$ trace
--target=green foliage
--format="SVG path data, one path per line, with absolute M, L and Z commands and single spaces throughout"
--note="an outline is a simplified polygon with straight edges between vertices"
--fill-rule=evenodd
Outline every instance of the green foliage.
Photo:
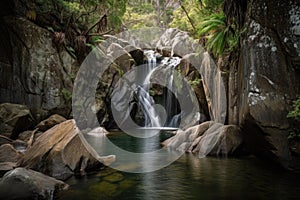
M 197 79 L 191 80 L 190 79 L 189 84 L 193 87 L 198 87 L 202 80 L 199 78 L 195 78 Z
M 118 32 L 121 25 L 121 21 L 126 9 L 127 0 L 51 0 L 53 1 L 45 0 L 28 0 L 28 10 L 25 14 L 26 17 L 53 33 L 53 43 L 59 51 L 64 48 L 75 58 L 81 63 L 89 52 L 97 43 L 101 42 L 101 36 L 109 32 Z
M 289 118 L 291 118 L 295 120 L 300 120 L 300 96 L 298 96 L 298 98 L 294 101 L 293 106 L 293 110 L 290 111 L 287 116 Z
M 223 13 L 217 13 L 209 16 L 205 18 L 204 19 L 200 24 L 198 34 L 200 36 L 205 36 L 206 40 L 205 47 L 206 45 L 207 50 L 211 51 L 214 55 L 215 56 L 223 56 L 225 52 L 226 49 L 231 49 L 237 44 L 238 40 L 233 33 L 232 29 L 230 25 L 226 23 L 226 18 Z
M 150 12 L 142 12 L 143 6 L 139 6 L 141 7 L 128 7 L 125 14 L 123 18 L 124 24 L 128 29 L 133 30 L 150 27 L 156 27 L 157 25 L 157 17 L 154 13 Z M 149 9 L 152 10 L 154 9 Z
M 288 140 L 292 140 L 295 141 L 300 140 L 300 133 L 298 132 L 290 132 L 288 136 Z
M 61 93 L 66 102 L 70 102 L 72 98 L 72 94 L 68 89 L 64 88 L 61 90 Z
M 299 121 L 300 123 L 300 96 L 298 96 L 298 97 L 293 103 L 293 109 L 288 113 L 287 117 L 293 120 L 294 121 L 296 126 L 295 126 L 293 131 L 288 135 L 288 139 L 291 140 L 300 140 Z
M 235 13 L 230 16 L 230 20 L 227 19 L 229 18 L 223 14 L 222 8 L 224 0 L 193 0 L 187 1 L 182 1 L 181 7 L 174 11 L 173 15 L 173 19 L 171 23 L 170 22 L 170 27 L 179 28 L 185 31 L 190 32 L 192 36 L 196 38 L 200 38 L 201 43 L 208 51 L 212 52 L 215 57 L 221 57 L 235 50 L 238 45 L 239 41 L 239 37 L 242 33 L 242 28 L 238 28 L 236 21 L 233 17 Z M 230 9 L 227 3 L 226 11 L 228 15 L 232 10 L 230 6 Z M 185 8 L 186 12 L 183 12 Z M 239 12 L 240 16 L 242 14 Z

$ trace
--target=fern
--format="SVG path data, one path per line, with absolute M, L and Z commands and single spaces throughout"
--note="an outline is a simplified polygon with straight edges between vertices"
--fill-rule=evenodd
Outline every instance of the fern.
M 200 24 L 198 34 L 199 36 L 203 36 L 207 39 L 206 44 L 207 50 L 211 51 L 214 55 L 215 56 L 223 56 L 226 50 L 227 49 L 231 48 L 235 45 L 237 45 L 237 40 L 235 36 L 231 30 L 231 26 L 226 23 L 226 18 L 223 13 L 216 13 L 204 18 L 204 20 Z

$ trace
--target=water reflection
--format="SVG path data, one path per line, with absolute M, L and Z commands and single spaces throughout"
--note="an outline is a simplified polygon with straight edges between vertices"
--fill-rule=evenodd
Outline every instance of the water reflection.
M 60 195 L 60 199 L 128 199 L 135 200 L 166 199 L 170 200 L 203 199 L 276 199 L 298 199 L 300 195 L 299 182 L 299 176 L 276 169 L 271 165 L 266 165 L 261 161 L 253 157 L 241 158 L 238 159 L 234 158 L 221 159 L 208 157 L 200 159 L 195 155 L 191 154 L 184 154 L 180 159 L 168 166 L 160 170 L 150 173 L 138 174 L 122 173 L 125 179 L 119 182 L 113 182 L 116 186 L 114 187 L 110 184 L 103 184 L 103 178 L 99 178 L 100 175 L 91 176 L 84 179 L 72 179 L 68 181 L 72 189 Z M 144 143 L 135 143 L 133 141 L 125 141 L 123 135 L 115 135 L 110 138 L 113 142 L 124 145 L 128 149 L 139 151 L 155 148 L 149 141 Z M 128 181 L 130 184 L 123 184 L 124 180 Z M 156 137 L 153 142 L 157 143 L 157 139 L 162 140 Z M 114 189 L 119 192 L 110 192 Z M 88 188 L 97 188 L 92 190 Z M 102 172 L 98 173 L 103 176 Z M 126 185 L 126 187 L 121 186 Z

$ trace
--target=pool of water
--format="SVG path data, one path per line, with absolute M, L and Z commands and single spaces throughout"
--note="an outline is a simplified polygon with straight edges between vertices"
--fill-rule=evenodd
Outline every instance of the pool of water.
M 59 194 L 58 199 L 120 199 L 141 200 L 164 199 L 172 200 L 201 199 L 299 199 L 300 193 L 299 181 L 300 176 L 284 171 L 266 163 L 254 157 L 230 158 L 220 158 L 208 157 L 200 159 L 195 155 L 191 154 L 183 154 L 180 158 L 167 167 L 153 172 L 137 174 L 135 173 L 126 173 L 108 168 L 96 174 L 91 175 L 78 179 L 73 177 L 66 182 L 70 185 L 70 189 Z M 142 151 L 140 143 L 140 139 L 134 139 L 124 134 L 120 133 L 110 136 L 110 140 L 121 147 L 130 150 Z M 156 149 L 160 147 L 156 140 L 150 139 L 147 146 L 151 149 Z M 171 135 L 168 134 L 159 137 L 163 140 Z

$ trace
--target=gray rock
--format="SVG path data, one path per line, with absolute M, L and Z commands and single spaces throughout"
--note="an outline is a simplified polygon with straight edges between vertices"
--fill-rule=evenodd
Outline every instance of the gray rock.
M 52 115 L 48 118 L 42 121 L 37 125 L 36 124 L 36 128 L 37 128 L 41 131 L 45 131 L 53 127 L 54 126 L 63 122 L 67 120 L 63 117 L 57 114 L 53 114 L 55 115 Z
M 79 130 L 76 125 L 74 120 L 68 120 L 50 129 L 37 138 L 33 145 L 26 151 L 23 158 L 19 161 L 20 166 L 33 169 L 58 179 L 64 180 L 76 173 L 81 174 L 91 171 L 100 169 L 103 165 L 102 163 L 108 165 L 114 161 L 115 157 L 113 156 L 101 157 L 91 148 L 83 143 L 79 135 Z
M 28 129 L 34 125 L 34 120 L 32 116 L 28 107 L 24 105 L 15 104 L 7 103 L 2 103 L 4 104 L 0 104 L 0 132 L 5 133 L 11 133 L 9 134 L 12 139 L 16 139 L 18 137 L 19 133 Z
M 1 96 L 0 103 L 7 102 L 11 102 L 28 105 L 31 108 L 49 110 L 53 110 L 64 115 L 68 115 L 70 111 L 71 102 L 67 100 L 72 90 L 72 81 L 71 76 L 74 75 L 78 67 L 74 59 L 64 51 L 58 52 L 56 48 L 52 46 L 52 33 L 21 17 L 8 17 L 4 19 L 5 24 L 14 24 L 14 26 L 7 28 L 8 32 L 3 34 L 8 34 L 7 46 L 0 45 L 1 52 L 6 52 L 10 50 L 9 57 L 0 57 L 0 67 L 1 71 L 0 76 L 1 81 L 0 88 L 0 92 Z
M 0 177 L 1 177 L 7 172 L 11 170 L 12 170 L 17 167 L 17 163 L 13 162 L 0 162 Z
M 205 157 L 203 156 L 210 155 L 219 156 L 223 155 L 225 156 L 234 154 L 235 152 L 242 143 L 242 136 L 239 127 L 232 125 L 225 125 L 209 121 L 196 126 L 191 127 L 184 131 L 181 130 L 177 131 L 176 135 L 163 142 L 163 144 L 166 148 L 173 149 L 184 152 L 191 152 L 198 153 L 200 157 Z
M 255 154 L 276 162 L 287 168 L 295 168 L 293 159 L 295 159 L 290 152 L 287 137 L 292 128 L 286 116 L 291 107 L 292 102 L 300 92 L 300 37 L 293 30 L 299 23 L 299 1 L 267 1 L 259 0 L 250 2 L 246 20 L 247 31 L 242 43 L 241 53 L 238 65 L 230 68 L 229 87 L 229 123 L 241 125 L 244 135 L 245 143 L 250 151 Z M 298 164 L 298 169 L 300 169 L 300 165 Z
M 17 168 L 6 173 L 0 181 L 0 198 L 3 199 L 44 199 L 53 199 L 58 191 L 67 189 L 68 185 L 63 182 L 47 176 L 38 172 L 28 169 L 21 168 Z
M 0 162 L 16 162 L 21 158 L 21 154 L 10 144 L 5 144 L 0 146 Z

